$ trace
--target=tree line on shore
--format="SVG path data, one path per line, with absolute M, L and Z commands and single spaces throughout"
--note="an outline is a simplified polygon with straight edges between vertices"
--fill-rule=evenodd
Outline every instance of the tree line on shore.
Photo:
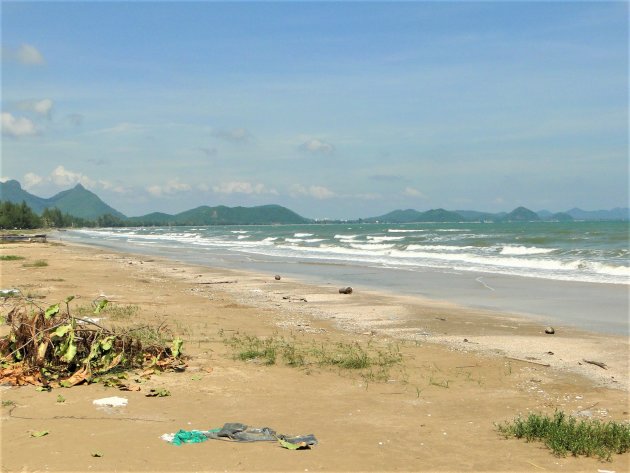
M 40 216 L 34 212 L 24 201 L 19 204 L 3 200 L 0 204 L 0 229 L 6 230 L 11 229 L 59 228 L 78 227 L 101 227 L 124 226 L 123 220 L 115 216 L 108 214 L 100 216 L 93 220 L 76 217 L 66 213 L 62 213 L 58 208 L 45 208 Z

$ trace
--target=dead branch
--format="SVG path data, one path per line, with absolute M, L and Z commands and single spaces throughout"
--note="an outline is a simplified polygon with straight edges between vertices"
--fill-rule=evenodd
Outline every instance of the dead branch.
M 605 363 L 597 361 L 583 359 L 584 362 L 586 363 L 595 365 L 603 369 L 607 369 L 607 367 Z

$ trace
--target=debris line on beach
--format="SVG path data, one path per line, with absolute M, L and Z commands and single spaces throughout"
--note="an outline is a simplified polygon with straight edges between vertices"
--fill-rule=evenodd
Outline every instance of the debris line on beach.
M 48 387 L 70 387 L 81 383 L 104 381 L 103 377 L 109 374 L 137 368 L 148 370 L 183 370 L 187 367 L 182 352 L 183 340 L 174 337 L 165 325 L 155 327 L 140 326 L 123 329 L 109 329 L 88 318 L 79 318 L 71 315 L 70 302 L 75 297 L 71 296 L 64 301 L 65 309 L 60 303 L 43 308 L 30 299 L 18 298 L 4 318 L 10 329 L 9 335 L 0 338 L 0 382 L 16 385 L 32 384 Z M 94 301 L 94 313 L 98 314 L 109 303 L 104 299 Z

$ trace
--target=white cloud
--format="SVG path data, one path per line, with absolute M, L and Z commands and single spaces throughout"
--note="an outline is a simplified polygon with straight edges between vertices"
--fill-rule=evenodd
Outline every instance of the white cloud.
M 88 133 L 97 135 L 104 134 L 122 134 L 126 133 L 139 132 L 145 130 L 145 126 L 138 124 L 130 123 L 126 122 L 122 122 L 112 127 L 95 130 Z
M 165 195 L 170 195 L 175 194 L 181 192 L 189 191 L 193 188 L 189 184 L 183 183 L 177 179 L 173 179 L 162 185 L 153 185 L 146 188 L 146 189 L 152 196 L 159 197 Z
M 31 45 L 27 44 L 23 44 L 16 50 L 16 57 L 19 62 L 26 65 L 41 65 L 45 63 L 44 57 L 38 49 Z
M 372 200 L 378 200 L 382 198 L 382 195 L 377 193 L 361 193 L 353 195 L 353 197 L 358 199 L 371 201 Z
M 318 139 L 310 139 L 300 145 L 299 148 L 301 150 L 309 153 L 322 154 L 330 154 L 335 151 L 335 147 L 331 144 L 326 142 Z
M 23 117 L 15 117 L 11 114 L 3 111 L 1 115 L 2 131 L 3 135 L 11 136 L 17 138 L 25 136 L 30 136 L 38 134 L 38 129 L 32 121 Z
M 20 103 L 19 105 L 20 109 L 32 111 L 40 115 L 50 118 L 54 104 L 51 99 L 43 99 L 38 101 L 33 100 L 31 101 L 25 101 Z
M 111 191 L 119 194 L 123 194 L 129 191 L 128 190 L 128 189 L 123 186 L 112 183 L 110 181 L 104 180 L 99 180 L 98 183 L 102 189 Z
M 294 196 L 307 196 L 312 197 L 316 199 L 322 200 L 332 198 L 336 196 L 334 192 L 327 188 L 322 186 L 312 186 L 306 187 L 298 184 L 294 184 L 290 189 L 290 193 Z
M 212 132 L 213 136 L 224 140 L 236 143 L 245 143 L 250 141 L 252 137 L 251 133 L 247 129 L 243 128 L 237 128 L 229 130 L 216 130 Z
M 87 187 L 95 188 L 96 182 L 87 176 L 78 172 L 67 170 L 61 165 L 58 165 L 51 173 L 47 179 L 59 186 L 65 187 L 75 185 L 79 183 Z
M 24 188 L 29 189 L 30 189 L 36 186 L 41 183 L 44 179 L 44 178 L 38 175 L 31 172 L 28 173 L 23 176 L 23 183 Z
M 121 194 L 128 193 L 130 189 L 122 185 L 103 179 L 95 180 L 82 173 L 69 170 L 59 164 L 48 176 L 41 176 L 33 172 L 29 172 L 24 175 L 22 181 L 24 188 L 29 189 L 33 188 L 45 183 L 51 183 L 63 188 L 67 188 L 80 183 L 87 188 L 96 189 L 100 189 Z
M 420 191 L 414 188 L 410 187 L 406 187 L 403 192 L 405 196 L 422 198 L 426 198 L 426 195 Z
M 211 187 L 215 193 L 228 194 L 240 193 L 245 194 L 269 194 L 278 195 L 278 192 L 274 189 L 268 189 L 261 183 L 257 183 L 253 184 L 249 182 L 239 181 L 232 181 L 228 182 L 224 182 L 219 185 Z
M 2 47 L 2 54 L 3 60 L 9 60 L 18 62 L 25 65 L 42 65 L 46 63 L 43 56 L 39 50 L 33 46 L 28 44 L 23 44 L 16 48 Z

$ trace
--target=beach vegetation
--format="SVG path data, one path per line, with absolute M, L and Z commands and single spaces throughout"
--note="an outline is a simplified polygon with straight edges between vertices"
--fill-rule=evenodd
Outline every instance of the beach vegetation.
M 525 418 L 518 417 L 513 421 L 497 425 L 498 431 L 506 437 L 524 438 L 527 442 L 536 441 L 543 442 L 556 456 L 565 456 L 570 453 L 575 456 L 582 455 L 589 457 L 593 456 L 610 461 L 613 454 L 622 454 L 630 450 L 630 424 L 626 422 L 609 421 L 605 422 L 597 419 L 583 419 L 579 420 L 572 416 L 567 416 L 563 411 L 556 411 L 553 416 L 543 414 L 531 413 Z
M 183 341 L 173 335 L 164 324 L 157 326 L 134 326 L 122 329 L 105 327 L 86 317 L 78 317 L 71 313 L 70 304 L 75 296 L 69 296 L 62 302 L 41 308 L 35 301 L 23 297 L 18 299 L 5 317 L 10 329 L 9 334 L 0 338 L 0 378 L 2 382 L 18 385 L 32 384 L 47 387 L 70 387 L 78 384 L 110 380 L 114 374 L 120 383 L 120 374 L 125 378 L 126 371 L 137 368 L 151 371 L 184 370 L 186 366 L 182 349 Z M 96 315 L 107 308 L 108 300 L 101 299 L 94 302 L 92 315 Z
M 360 371 L 366 379 L 375 380 L 387 379 L 389 368 L 402 362 L 402 356 L 397 345 L 377 346 L 371 343 L 363 344 L 356 342 L 320 342 L 299 340 L 293 336 L 284 337 L 276 334 L 269 337 L 262 337 L 236 333 L 228 338 L 224 338 L 224 342 L 231 348 L 235 359 L 260 363 L 266 365 L 281 363 L 287 366 L 303 368 L 322 367 L 337 368 L 341 370 Z
M 16 405 L 15 401 L 11 400 L 2 400 L 1 405 L 2 403 L 2 407 L 12 407 Z
M 38 268 L 45 267 L 49 266 L 47 261 L 42 259 L 39 259 L 32 262 L 27 263 L 23 263 L 22 267 L 34 268 Z
M 100 299 L 94 302 L 90 305 L 84 305 L 80 306 L 75 309 L 76 314 L 80 316 L 90 316 L 95 315 L 94 312 L 98 308 L 97 314 L 115 321 L 131 321 L 138 313 L 140 308 L 136 305 L 125 305 L 108 302 L 102 303 L 106 299 Z
M 0 261 L 13 261 L 24 260 L 25 258 L 21 256 L 15 255 L 1 255 L 0 257 Z

